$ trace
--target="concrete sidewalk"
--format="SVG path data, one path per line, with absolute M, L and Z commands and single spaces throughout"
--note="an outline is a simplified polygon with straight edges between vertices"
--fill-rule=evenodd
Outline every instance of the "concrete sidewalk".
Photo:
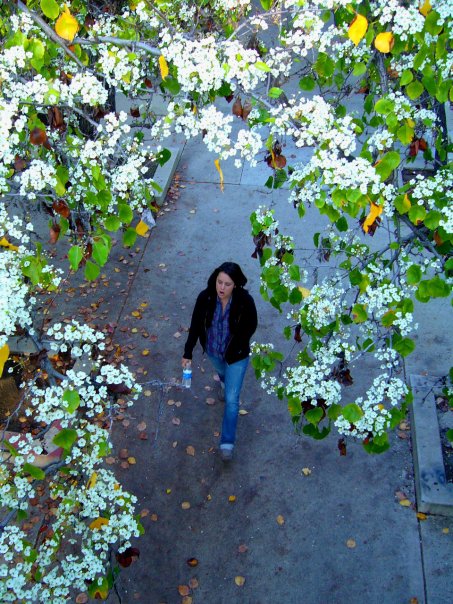
M 358 444 L 349 443 L 346 457 L 338 454 L 335 434 L 320 443 L 294 434 L 285 404 L 263 392 L 250 369 L 247 373 L 234 462 L 224 467 L 217 453 L 223 405 L 216 400 L 214 372 L 198 346 L 194 355 L 192 388 L 187 390 L 165 385 L 179 379 L 183 344 L 196 295 L 204 287 L 210 272 L 224 260 L 238 261 L 249 279 L 248 287 L 258 306 L 259 328 L 255 339 L 273 341 L 287 351 L 293 344 L 282 341 L 279 314 L 259 298 L 259 263 L 250 257 L 254 248 L 250 235 L 249 214 L 260 204 L 273 205 L 282 224 L 298 223 L 284 190 L 270 191 L 262 186 L 269 174 L 266 166 L 236 170 L 227 161 L 223 166 L 226 190 L 220 191 L 214 160 L 197 140 L 186 144 L 179 163 L 177 181 L 148 240 L 118 261 L 121 271 L 115 276 L 125 296 L 120 309 L 114 297 L 104 296 L 109 320 L 119 323 L 114 338 L 123 350 L 131 350 L 139 380 L 144 384 L 144 395 L 114 429 L 115 453 L 125 447 L 138 463 L 122 469 L 119 458 L 114 466 L 123 485 L 137 495 L 146 533 L 135 545 L 141 550 L 140 560 L 122 572 L 117 586 L 122 604 L 191 604 L 375 604 L 386 603 L 451 604 L 453 600 L 453 519 L 431 516 L 419 521 L 416 514 L 410 438 L 394 437 L 391 450 L 380 456 L 368 456 Z M 311 213 L 308 227 L 299 233 L 301 247 L 311 247 L 312 233 L 324 226 L 316 212 Z M 433 336 L 430 345 L 417 354 L 437 359 L 438 353 Z M 358 388 L 367 373 L 358 366 L 355 375 Z M 399 505 L 403 494 L 413 506 Z M 439 334 L 446 337 L 439 320 Z M 108 601 L 118 601 L 113 593 Z

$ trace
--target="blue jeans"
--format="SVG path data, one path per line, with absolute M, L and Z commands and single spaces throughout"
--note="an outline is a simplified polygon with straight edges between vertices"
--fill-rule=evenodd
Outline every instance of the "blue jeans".
M 218 374 L 221 381 L 225 387 L 225 404 L 220 444 L 222 448 L 233 448 L 235 441 L 237 421 L 239 412 L 239 397 L 249 360 L 249 356 L 235 363 L 229 364 L 225 360 L 209 355 L 207 355 Z

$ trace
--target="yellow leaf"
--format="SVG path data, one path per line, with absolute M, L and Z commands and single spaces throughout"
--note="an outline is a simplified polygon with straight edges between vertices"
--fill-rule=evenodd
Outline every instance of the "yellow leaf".
M 140 317 L 141 315 L 142 314 L 138 311 L 133 311 L 132 310 L 131 315 L 135 317 Z
M 87 489 L 93 488 L 95 485 L 97 480 L 97 476 L 98 476 L 96 472 L 93 472 L 87 483 Z
M 348 36 L 355 45 L 356 47 L 361 40 L 362 40 L 366 33 L 368 27 L 368 23 L 367 19 L 363 16 L 358 13 L 355 18 L 351 24 L 348 31 Z
M 144 349 L 142 352 L 142 356 L 148 356 L 150 353 L 149 349 Z
M 356 547 L 356 543 L 354 539 L 348 539 L 346 543 L 347 547 L 351 549 L 355 548 Z
M 282 515 L 278 515 L 276 519 L 278 524 L 281 526 L 282 525 L 285 523 L 285 520 L 283 516 Z
M 0 348 L 0 376 L 2 375 L 5 362 L 6 362 L 9 356 L 9 348 L 8 344 L 5 344 L 4 346 Z
M 410 501 L 407 499 L 403 499 L 399 501 L 399 504 L 404 507 L 410 507 L 411 505 Z
M 424 0 L 423 3 L 420 3 L 419 10 L 419 11 L 422 15 L 426 17 L 429 12 L 430 12 L 432 8 L 430 2 L 430 0 Z
M 0 246 L 11 250 L 12 251 L 18 251 L 19 248 L 16 246 L 12 244 L 4 237 L 0 240 Z
M 236 496 L 234 495 L 230 495 L 228 499 L 228 501 L 232 503 L 236 501 Z
M 220 189 L 223 193 L 224 189 L 224 178 L 222 170 L 220 166 L 220 160 L 218 159 L 217 158 L 214 162 L 216 168 L 219 174 L 220 178 Z
M 102 517 L 98 517 L 97 519 L 92 522 L 89 526 L 90 529 L 95 530 L 99 530 L 102 526 L 107 525 L 108 525 L 109 521 L 109 519 Z
M 303 298 L 305 298 L 309 297 L 310 293 L 312 293 L 308 289 L 301 286 L 298 286 L 298 289 L 301 293 Z
M 406 193 L 403 199 L 403 206 L 404 210 L 408 211 L 411 207 L 411 202 L 409 197 Z
M 185 510 L 190 509 L 191 505 L 190 502 L 186 501 L 184 501 L 183 503 L 182 501 L 181 508 Z
M 302 469 L 302 473 L 306 476 L 310 475 L 312 472 L 309 468 L 305 467 Z
M 392 32 L 382 32 L 376 36 L 374 43 L 376 49 L 382 53 L 386 53 L 390 52 L 393 47 L 394 43 L 394 38 Z
M 186 447 L 186 451 L 187 455 L 194 456 L 195 456 L 195 448 L 191 445 L 190 445 Z
M 140 220 L 138 224 L 136 225 L 135 229 L 138 235 L 143 236 L 146 234 L 149 229 L 148 225 L 146 223 L 141 220 Z
M 236 575 L 235 580 L 236 585 L 240 587 L 244 585 L 245 581 L 245 578 L 242 576 L 237 576 Z
M 425 520 L 427 519 L 427 515 L 424 513 L 420 512 L 419 511 L 416 515 L 419 520 Z
M 131 465 L 132 465 L 136 464 L 136 460 L 135 457 L 131 456 L 127 458 L 128 463 Z
M 376 218 L 380 216 L 381 215 L 383 210 L 382 206 L 380 206 L 371 202 L 370 207 L 370 212 L 364 222 L 362 226 L 363 230 L 367 233 L 369 229 L 370 226 L 375 223 Z
M 58 35 L 62 38 L 71 42 L 72 42 L 77 33 L 79 26 L 78 22 L 75 18 L 70 12 L 66 5 L 64 7 L 64 12 L 60 15 L 55 24 L 55 30 Z
M 446 527 L 442 529 L 442 533 L 445 534 L 449 534 L 449 529 L 450 528 Z
M 168 65 L 164 56 L 160 54 L 159 59 L 159 65 L 162 79 L 165 80 L 169 73 L 169 70 Z

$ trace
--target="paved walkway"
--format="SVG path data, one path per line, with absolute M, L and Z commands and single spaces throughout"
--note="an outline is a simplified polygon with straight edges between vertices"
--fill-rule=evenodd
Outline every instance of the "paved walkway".
M 282 223 L 297 222 L 284 190 L 272 192 L 262 186 L 267 168 L 235 170 L 230 164 L 223 165 L 226 189 L 221 194 L 212 158 L 197 141 L 186 144 L 179 164 L 177 182 L 150 237 L 128 253 L 116 248 L 115 274 L 98 310 L 101 319 L 119 322 L 114 337 L 144 385 L 144 395 L 113 431 L 117 454 L 123 447 L 138 463 L 122 469 L 119 458 L 115 463 L 120 480 L 138 496 L 146 533 L 136 544 L 141 552 L 139 561 L 123 571 L 117 588 L 123 604 L 180 604 L 363 604 L 400 603 L 451 604 L 453 600 L 453 519 L 431 516 L 421 521 L 416 516 L 410 438 L 395 437 L 391 450 L 380 456 L 368 456 L 359 445 L 349 443 L 346 457 L 338 454 L 335 435 L 319 442 L 295 436 L 284 403 L 262 392 L 250 368 L 246 379 L 235 461 L 225 468 L 217 455 L 222 406 L 216 399 L 214 373 L 198 347 L 194 356 L 192 389 L 164 388 L 145 382 L 156 380 L 167 383 L 180 378 L 180 359 L 195 296 L 204 285 L 210 272 L 225 259 L 239 262 L 250 280 L 248 286 L 257 303 L 260 323 L 256 338 L 265 341 L 281 339 L 278 314 L 259 297 L 259 265 L 253 258 L 248 215 L 260 204 L 274 204 Z M 308 230 L 300 232 L 301 247 L 311 247 L 312 235 L 322 224 L 314 212 Z M 435 345 L 419 353 L 437 359 Z M 409 508 L 399 504 L 402 494 L 413 504 Z M 356 386 L 366 375 L 356 368 Z M 119 306 L 115 292 L 122 292 Z

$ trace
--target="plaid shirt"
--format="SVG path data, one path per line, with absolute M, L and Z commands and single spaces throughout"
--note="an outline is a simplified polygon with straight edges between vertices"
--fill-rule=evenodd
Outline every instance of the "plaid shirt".
M 231 301 L 231 297 L 229 300 L 223 313 L 222 309 L 222 305 L 218 297 L 212 322 L 212 323 L 207 332 L 207 339 L 206 352 L 210 355 L 223 359 L 226 349 L 230 334 L 229 325 L 229 320 Z

